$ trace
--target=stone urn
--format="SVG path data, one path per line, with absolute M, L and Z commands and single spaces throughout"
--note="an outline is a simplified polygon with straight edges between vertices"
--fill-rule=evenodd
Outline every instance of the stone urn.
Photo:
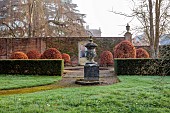
M 95 43 L 93 43 L 93 41 L 92 37 L 90 37 L 89 41 L 90 42 L 85 45 L 85 46 L 87 49 L 86 53 L 86 57 L 88 62 L 86 63 L 96 63 L 94 61 L 94 57 L 96 57 L 96 53 L 95 49 L 98 45 Z
M 97 46 L 98 45 L 94 43 L 92 37 L 90 37 L 89 41 L 90 42 L 86 44 L 85 47 L 87 48 L 86 55 L 87 61 L 84 67 L 84 80 L 89 81 L 99 81 L 99 65 L 94 61 L 95 55 L 96 57 L 96 52 L 95 50 Z
M 86 57 L 87 61 L 84 66 L 84 79 L 75 80 L 77 81 L 75 82 L 76 84 L 85 85 L 93 85 L 100 84 L 99 77 L 99 64 L 98 66 L 97 62 L 94 61 L 94 57 L 96 56 L 96 52 L 95 50 L 97 46 L 98 45 L 94 43 L 92 37 L 90 37 L 89 41 L 90 42 L 85 45 L 85 46 L 87 49 L 86 53 Z

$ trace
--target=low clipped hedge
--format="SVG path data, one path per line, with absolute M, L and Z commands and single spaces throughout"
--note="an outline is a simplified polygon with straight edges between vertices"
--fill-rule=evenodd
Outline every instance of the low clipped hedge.
M 52 59 L 48 59 L 32 60 L 28 60 L 14 59 L 16 60 L 12 59 L 8 59 L 10 60 L 0 60 L 0 74 L 19 74 L 26 75 L 24 74 L 29 75 L 54 75 L 61 76 L 63 74 L 64 66 L 64 61 L 61 59 L 56 59 L 58 60 Z
M 114 64 L 115 74 L 118 75 L 156 75 L 165 76 L 166 75 L 170 76 L 170 60 L 168 59 L 165 60 L 161 59 L 147 59 L 149 58 L 145 59 L 123 59 L 119 58 L 121 59 L 114 59 Z

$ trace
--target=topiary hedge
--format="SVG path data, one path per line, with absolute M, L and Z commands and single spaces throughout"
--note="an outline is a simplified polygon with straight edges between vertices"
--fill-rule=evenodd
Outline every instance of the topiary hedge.
M 41 55 L 37 50 L 32 50 L 27 53 L 28 59 L 39 59 Z
M 114 51 L 114 58 L 136 58 L 136 50 L 132 43 L 130 41 L 126 40 L 125 40 L 121 42 L 115 46 Z
M 137 49 L 136 50 L 136 58 L 149 58 L 149 54 L 145 49 L 141 48 Z
M 28 59 L 28 57 L 25 53 L 21 52 L 15 52 L 11 54 L 10 59 Z
M 62 59 L 62 55 L 61 55 L 60 51 L 59 51 L 55 48 L 50 48 L 45 51 L 44 52 L 41 56 L 41 59 Z
M 113 54 L 109 51 L 103 51 L 100 56 L 100 65 L 103 66 L 109 66 L 113 65 Z
M 70 59 L 70 55 L 65 53 L 62 54 L 62 59 L 64 59 L 64 63 L 66 64 L 67 63 L 71 63 Z

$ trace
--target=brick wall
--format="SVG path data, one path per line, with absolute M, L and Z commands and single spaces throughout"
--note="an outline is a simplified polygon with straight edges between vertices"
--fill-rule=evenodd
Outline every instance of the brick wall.
M 25 53 L 26 53 L 31 50 L 36 50 L 40 52 L 43 52 L 45 50 L 46 46 L 45 41 L 44 42 L 42 38 L 0 38 L 0 57 L 3 59 L 8 59 L 12 52 L 21 51 Z
M 25 53 L 26 53 L 31 50 L 36 50 L 40 52 L 41 53 L 43 53 L 47 48 L 54 47 L 61 51 L 62 53 L 66 53 L 70 54 L 71 57 L 77 57 L 78 55 L 78 42 L 81 41 L 88 41 L 89 39 L 89 37 L 50 37 L 46 38 L 42 37 L 43 38 L 0 38 L 0 58 L 7 59 L 8 59 L 12 52 L 21 51 Z M 94 41 L 94 42 L 98 44 L 97 51 L 98 57 L 102 51 L 107 50 L 113 52 L 113 47 L 118 43 L 123 40 L 124 40 L 124 37 L 93 37 Z

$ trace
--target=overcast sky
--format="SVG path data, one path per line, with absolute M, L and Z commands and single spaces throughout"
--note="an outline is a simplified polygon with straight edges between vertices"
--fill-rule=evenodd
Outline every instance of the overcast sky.
M 77 8 L 82 14 L 86 14 L 86 16 L 85 20 L 87 24 L 88 26 L 89 24 L 90 29 L 97 29 L 101 28 L 102 34 L 102 36 L 109 36 L 111 37 L 122 36 L 124 35 L 123 31 L 124 33 L 126 30 L 125 26 L 126 26 L 128 22 L 130 22 L 131 19 L 126 17 L 114 14 L 108 11 L 114 10 L 115 11 L 129 13 L 129 14 L 131 13 L 131 9 L 132 5 L 129 2 L 129 0 L 73 0 L 73 4 L 74 3 L 78 5 L 78 8 Z M 130 26 L 133 26 L 133 23 L 130 23 Z

